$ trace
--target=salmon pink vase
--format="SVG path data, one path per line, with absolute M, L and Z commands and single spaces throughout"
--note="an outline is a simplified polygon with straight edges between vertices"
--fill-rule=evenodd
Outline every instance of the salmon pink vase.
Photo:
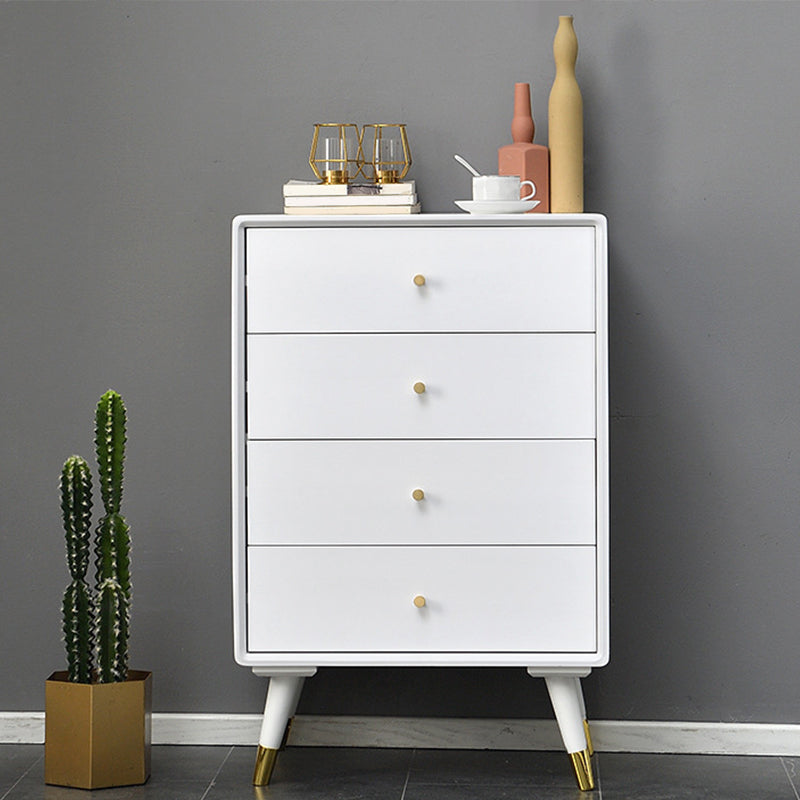
M 506 145 L 498 149 L 498 175 L 517 175 L 524 181 L 528 180 L 534 183 L 536 190 L 532 198 L 539 201 L 539 205 L 530 213 L 547 213 L 549 209 L 549 160 L 547 147 L 533 143 L 535 128 L 534 120 L 532 115 L 530 85 L 526 83 L 515 83 L 514 114 L 511 127 L 513 144 Z

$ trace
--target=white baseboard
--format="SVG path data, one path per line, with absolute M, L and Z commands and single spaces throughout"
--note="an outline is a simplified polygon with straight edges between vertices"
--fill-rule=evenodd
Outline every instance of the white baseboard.
M 556 724 L 551 720 L 458 719 L 331 716 L 298 716 L 293 724 L 289 744 L 297 746 L 320 746 L 521 750 L 560 750 L 562 746 Z M 680 753 L 749 755 L 800 756 L 800 724 L 708 723 L 598 720 L 589 722 L 595 749 L 600 752 Z M 177 745 L 253 745 L 257 742 L 261 719 L 259 714 L 156 714 L 152 721 L 153 743 Z M 0 743 L 42 743 L 44 739 L 44 712 L 0 712 Z

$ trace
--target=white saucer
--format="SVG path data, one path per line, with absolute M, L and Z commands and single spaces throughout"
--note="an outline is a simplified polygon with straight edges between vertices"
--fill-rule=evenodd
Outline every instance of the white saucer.
M 540 204 L 540 200 L 488 200 L 484 201 L 466 200 L 454 201 L 457 206 L 468 213 L 479 214 L 494 214 L 523 213 L 531 210 Z

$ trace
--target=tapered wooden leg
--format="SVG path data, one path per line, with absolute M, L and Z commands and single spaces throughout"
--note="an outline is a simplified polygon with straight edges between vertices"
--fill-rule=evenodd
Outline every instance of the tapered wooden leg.
M 548 675 L 545 679 L 563 742 L 572 762 L 579 788 L 584 791 L 594 789 L 594 781 L 586 733 L 584 704 L 579 679 L 569 675 Z
M 277 758 L 277 754 L 282 744 L 289 719 L 294 715 L 300 696 L 305 676 L 293 674 L 271 675 L 268 688 L 253 780 L 253 785 L 262 786 L 269 783 Z

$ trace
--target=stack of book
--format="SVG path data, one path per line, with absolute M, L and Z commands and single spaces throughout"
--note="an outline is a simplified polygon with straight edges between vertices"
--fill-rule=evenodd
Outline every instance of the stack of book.
M 421 209 L 416 192 L 415 181 L 407 181 L 390 184 L 349 184 L 331 185 L 308 181 L 290 180 L 283 186 L 284 206 L 284 213 L 299 215 L 376 214 L 411 214 L 420 213 Z

